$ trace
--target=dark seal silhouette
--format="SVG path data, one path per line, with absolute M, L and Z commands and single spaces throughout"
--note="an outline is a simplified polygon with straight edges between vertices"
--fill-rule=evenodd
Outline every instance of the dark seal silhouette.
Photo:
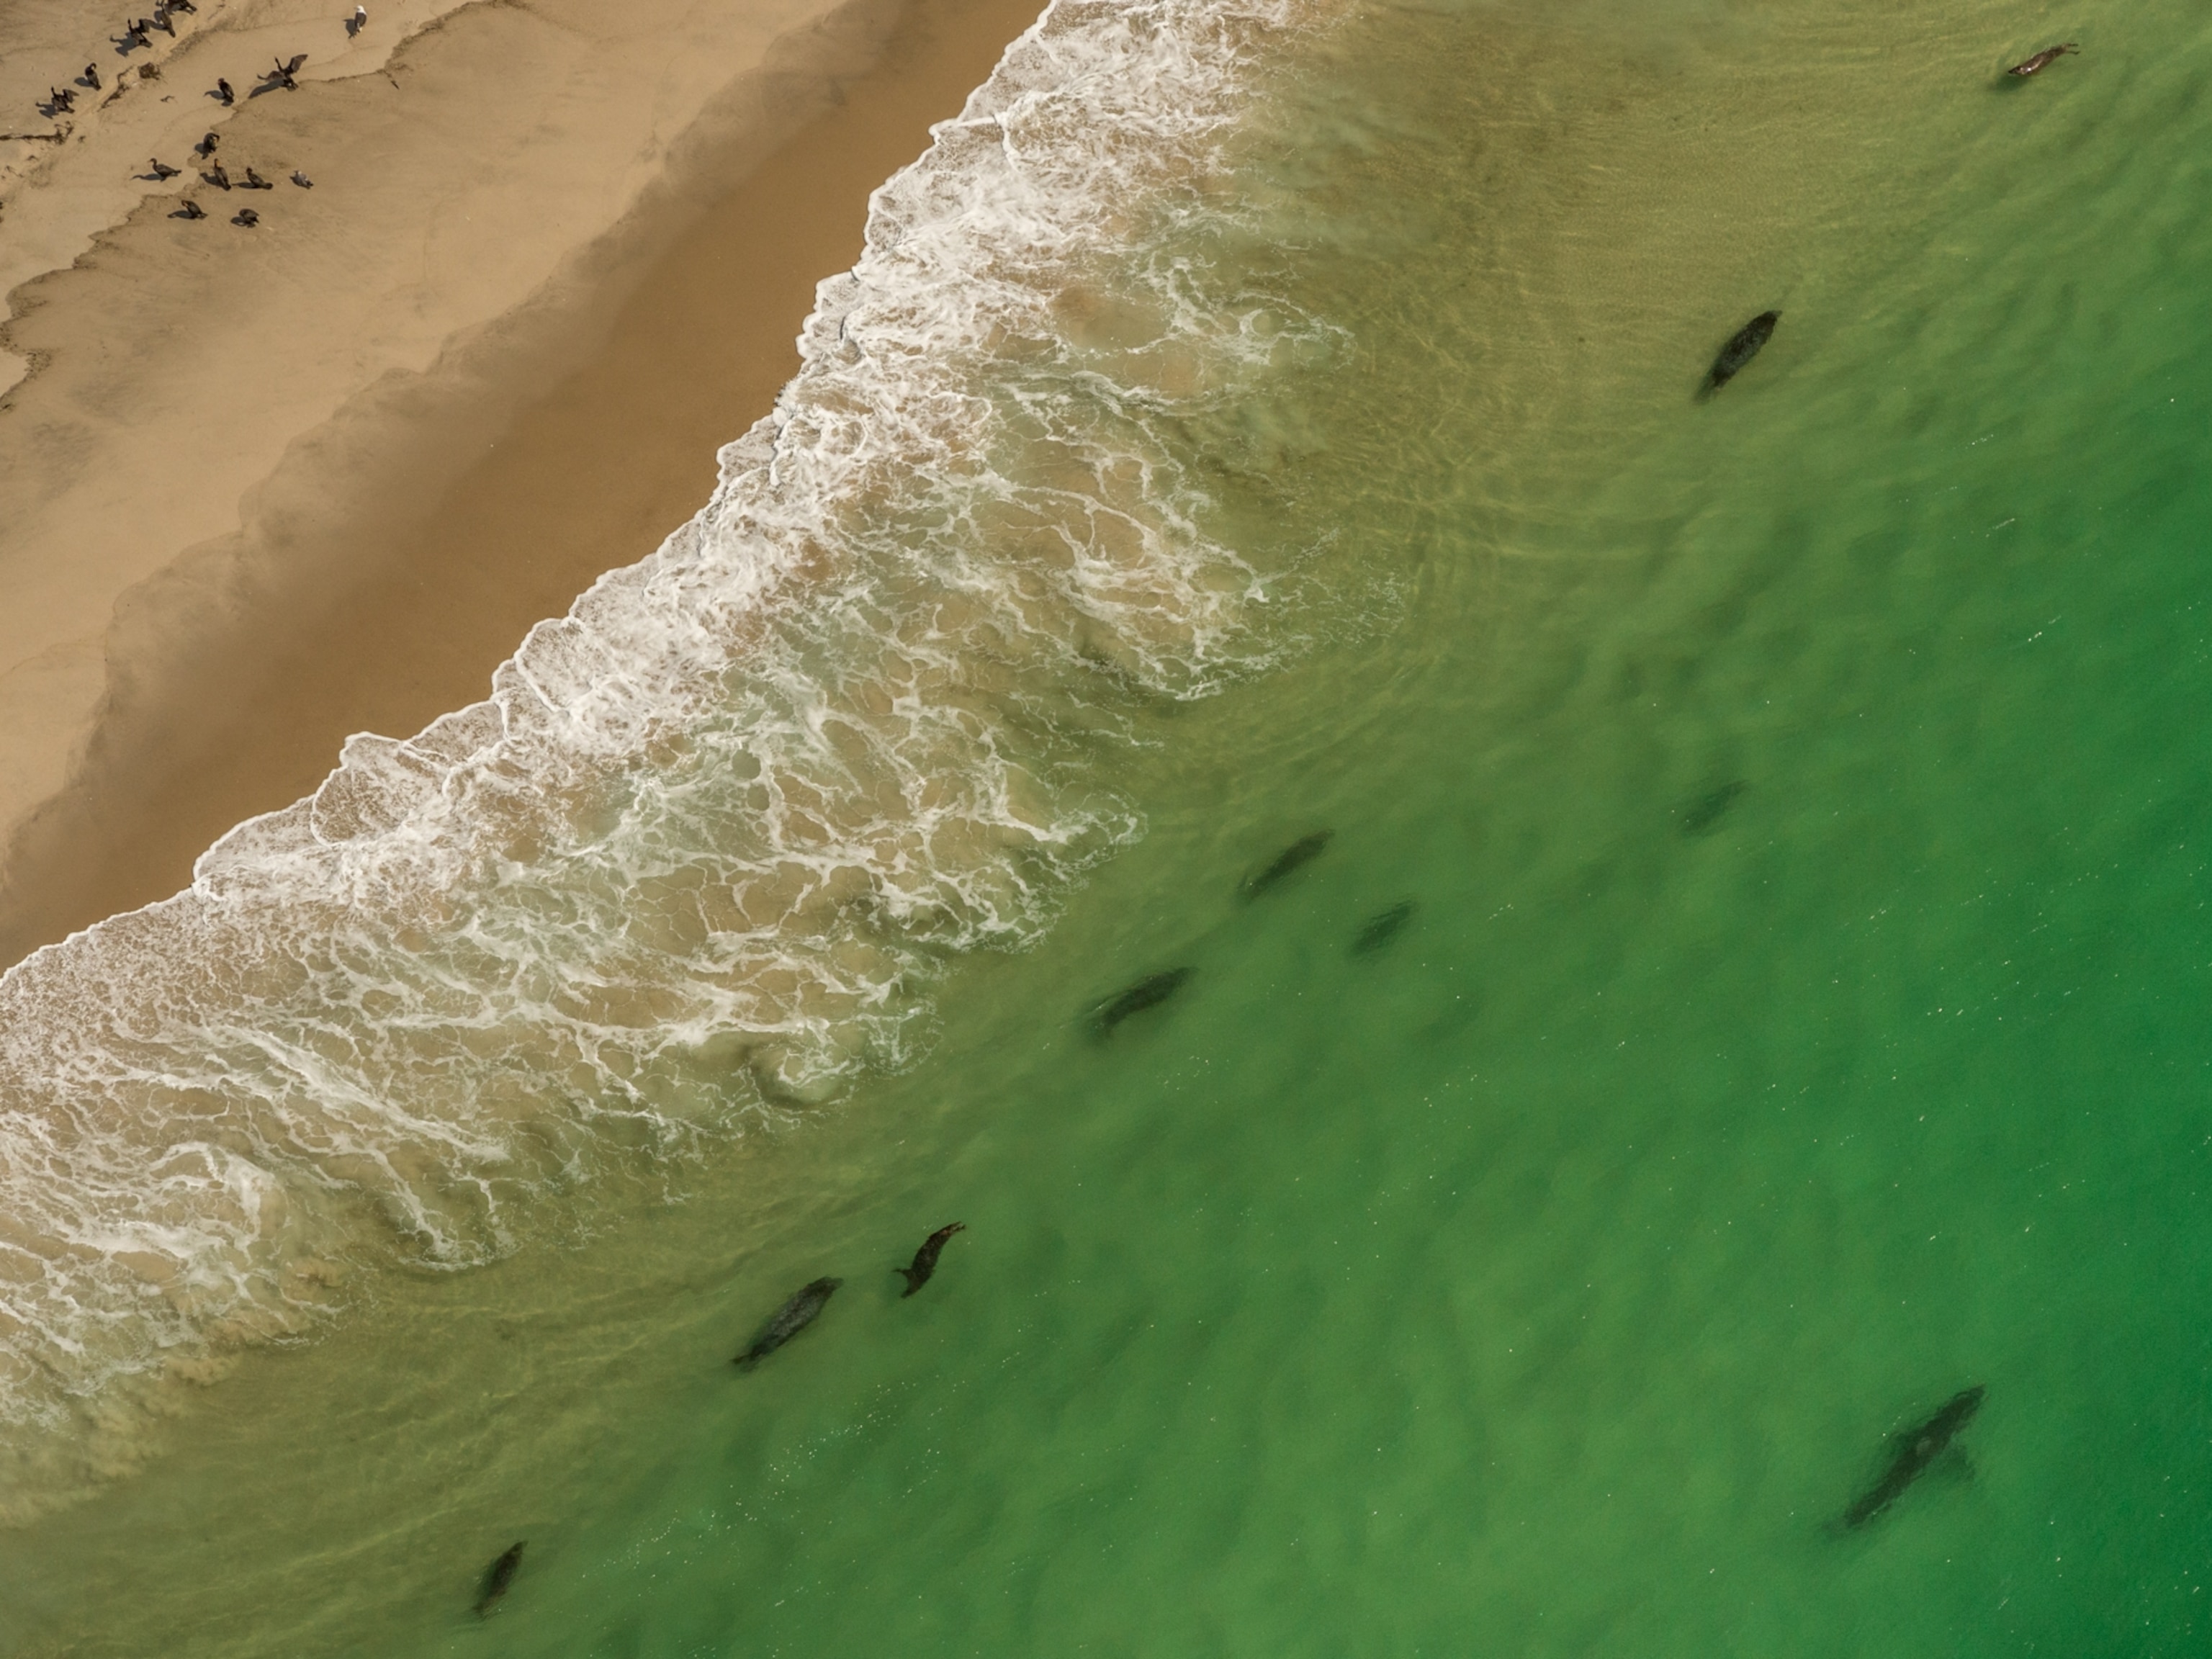
M 1246 879 L 1240 889 L 1243 896 L 1249 902 L 1276 886 L 1321 854 L 1333 839 L 1333 831 L 1323 830 L 1310 834 L 1283 850 L 1267 866 Z
M 483 1575 L 474 1611 L 479 1618 L 488 1615 L 506 1595 L 515 1576 L 526 1547 L 526 1540 L 514 1543 L 491 1564 Z
M 1711 832 L 1750 786 L 1745 781 L 1735 780 L 1722 785 L 1702 795 L 1685 807 L 1680 815 L 1680 833 L 1686 837 L 1694 837 Z
M 1091 1021 L 1097 1035 L 1102 1038 L 1110 1036 L 1119 1025 L 1133 1016 L 1159 1005 L 1176 994 L 1190 978 L 1194 970 L 1187 967 L 1164 970 L 1141 979 L 1099 1005 L 1092 1011 Z
M 1377 914 L 1363 925 L 1355 936 L 1351 948 L 1352 955 L 1362 956 L 1375 954 L 1389 944 L 1411 920 L 1417 908 L 1414 901 L 1406 899 Z
M 910 1266 L 896 1269 L 906 1279 L 907 1287 L 902 1294 L 902 1298 L 915 1295 L 933 1276 L 944 1246 L 952 1236 L 965 1230 L 965 1224 L 957 1222 L 939 1228 L 929 1235 L 915 1253 Z
M 1920 1477 L 1973 1418 L 1984 1399 L 1984 1387 L 1978 1384 L 1956 1395 L 1924 1423 L 1893 1439 L 1891 1463 L 1878 1481 L 1845 1510 L 1842 1522 L 1846 1528 L 1859 1528 L 1882 1513 Z
M 1720 388 L 1750 363 L 1769 341 L 1779 319 L 1779 312 L 1769 311 L 1759 313 L 1729 338 L 1714 362 L 1704 389 L 1708 395 Z
M 734 1363 L 742 1370 L 750 1370 L 815 1321 L 843 1281 L 831 1276 L 813 1280 L 788 1299 L 766 1325 L 747 1350 L 735 1358 Z
M 2069 42 L 2044 49 L 2022 62 L 2009 67 L 2006 72 L 2008 76 L 2024 78 L 2034 76 L 2064 55 L 2078 52 L 2078 44 Z

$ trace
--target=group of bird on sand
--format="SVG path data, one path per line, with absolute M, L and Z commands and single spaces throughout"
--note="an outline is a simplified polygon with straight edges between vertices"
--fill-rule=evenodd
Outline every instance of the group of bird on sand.
M 197 13 L 195 0 L 158 0 L 151 16 L 127 21 L 122 34 L 112 39 L 119 53 L 150 47 L 154 29 L 175 36 L 174 15 Z M 236 180 L 216 157 L 219 135 L 210 130 L 193 150 L 205 165 L 199 176 L 205 185 L 228 191 L 236 189 L 267 191 L 276 187 L 249 165 Z M 275 58 L 255 91 L 298 90 L 297 73 L 308 60 L 304 52 Z M 40 111 L 50 118 L 75 111 L 76 88 L 49 88 L 49 98 Z M 210 215 L 188 195 L 170 216 L 190 221 L 206 220 Z M 227 108 L 235 106 L 237 93 L 227 78 L 220 77 L 208 94 Z M 150 159 L 149 179 L 160 183 L 181 175 L 183 169 L 167 164 L 157 155 Z M 95 92 L 104 88 L 97 63 L 88 63 L 75 85 Z M 368 24 L 367 7 L 358 4 L 345 26 L 349 38 L 358 36 Z M 248 229 L 259 225 L 260 213 L 246 206 L 233 216 L 230 222 Z M 289 179 L 297 188 L 313 188 L 313 179 L 295 168 Z M 155 72 L 149 66 L 140 73 L 149 79 Z
M 843 1280 L 826 1276 L 814 1279 L 788 1298 L 764 1324 L 751 1343 L 733 1359 L 739 1370 L 750 1372 L 817 1319 Z M 502 1552 L 484 1571 L 473 1609 L 479 1618 L 489 1614 L 507 1593 L 518 1571 L 527 1540 L 519 1540 Z M 932 1279 L 946 1242 L 966 1228 L 957 1221 L 938 1228 L 918 1248 L 909 1265 L 894 1269 L 907 1281 L 901 1298 L 912 1297 Z

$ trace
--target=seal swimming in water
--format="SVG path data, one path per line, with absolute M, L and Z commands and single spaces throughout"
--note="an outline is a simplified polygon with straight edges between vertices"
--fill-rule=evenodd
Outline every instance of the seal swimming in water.
M 1239 891 L 1247 901 L 1258 897 L 1288 878 L 1323 852 L 1333 838 L 1333 831 L 1323 830 L 1309 835 L 1282 851 L 1267 866 L 1245 880 Z
M 929 1235 L 916 1252 L 910 1266 L 896 1269 L 907 1280 L 907 1287 L 902 1294 L 902 1299 L 916 1293 L 933 1276 L 944 1245 L 952 1236 L 965 1230 L 965 1224 L 957 1222 L 939 1228 Z
M 1392 906 L 1370 919 L 1358 932 L 1352 946 L 1352 953 L 1357 956 L 1369 955 L 1379 951 L 1390 942 L 1410 921 L 1417 907 L 1413 900 L 1404 900 Z
M 1842 1522 L 1846 1528 L 1858 1528 L 1878 1516 L 1899 1497 L 1940 1455 L 1977 1413 L 1986 1391 L 1980 1384 L 1958 1393 L 1923 1425 L 1894 1439 L 1891 1464 L 1878 1481 L 1846 1510 Z
M 733 1362 L 742 1370 L 750 1370 L 816 1320 L 842 1281 L 836 1277 L 823 1277 L 811 1282 L 785 1302 L 747 1350 L 737 1356 Z
M 479 1618 L 488 1615 L 507 1593 L 514 1577 L 527 1540 L 514 1543 L 492 1563 L 484 1574 L 473 1610 Z
M 1124 1021 L 1168 1000 L 1187 982 L 1194 970 L 1188 968 L 1176 968 L 1147 975 L 1095 1007 L 1091 1018 L 1098 1036 L 1107 1037 Z
M 2045 49 L 2005 70 L 2008 76 L 2024 78 L 2035 75 L 2065 54 L 2078 53 L 2078 44 L 2069 42 Z
M 1780 316 L 1778 311 L 1766 311 L 1759 314 L 1731 337 L 1717 356 L 1703 389 L 1707 396 L 1724 385 L 1751 362 L 1769 341 Z
M 1735 780 L 1722 785 L 1701 796 L 1685 808 L 1680 814 L 1680 832 L 1686 838 L 1701 836 L 1712 830 L 1750 786 L 1745 781 Z

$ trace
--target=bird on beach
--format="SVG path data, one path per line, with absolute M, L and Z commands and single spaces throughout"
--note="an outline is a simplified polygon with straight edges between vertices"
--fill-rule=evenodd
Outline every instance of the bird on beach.
M 232 222 L 242 227 L 250 228 L 258 226 L 260 219 L 257 210 L 251 208 L 245 208 L 233 217 Z
M 307 54 L 298 52 L 288 62 L 281 58 L 275 59 L 275 67 L 269 74 L 269 80 L 290 90 L 296 90 L 295 72 L 307 62 Z
M 226 78 L 219 78 L 214 94 L 226 107 L 235 106 L 234 90 Z
M 303 188 L 313 188 L 313 180 L 299 170 L 295 170 L 290 175 L 291 180 L 296 186 Z
M 197 147 L 198 153 L 204 157 L 212 156 L 219 142 L 217 134 L 213 130 L 205 133 Z
M 225 168 L 219 162 L 214 164 L 210 170 L 204 172 L 202 175 L 206 182 L 227 191 L 233 187 Z
M 161 5 L 156 7 L 152 21 L 155 25 L 173 38 L 176 32 L 167 5 Z
M 58 112 L 73 112 L 74 100 L 74 93 L 65 88 L 56 88 L 50 86 L 49 94 L 49 107 Z
M 133 19 L 126 23 L 124 38 L 134 46 L 150 49 L 150 24 L 144 19 Z
M 368 20 L 368 15 L 365 6 L 357 4 L 354 14 L 347 24 L 347 32 L 349 38 L 356 36 L 365 28 Z
M 96 64 L 87 64 L 80 78 L 91 90 L 101 90 L 102 85 Z
M 245 171 L 243 187 L 249 190 L 273 190 L 273 185 L 259 176 L 255 170 L 249 167 Z
M 167 165 L 155 156 L 151 161 L 152 174 L 156 180 L 162 181 L 179 175 L 181 170 Z
M 194 201 L 190 198 L 185 198 L 173 216 L 192 220 L 203 219 L 207 216 L 204 210 Z

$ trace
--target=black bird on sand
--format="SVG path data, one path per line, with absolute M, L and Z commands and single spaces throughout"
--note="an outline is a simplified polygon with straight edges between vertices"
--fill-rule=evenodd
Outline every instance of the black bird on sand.
M 273 184 L 264 179 L 249 166 L 246 170 L 242 187 L 250 190 L 273 190 Z
M 515 1576 L 527 1540 L 514 1543 L 490 1565 L 483 1578 L 474 1611 L 479 1618 L 488 1615 L 507 1593 Z
M 152 173 L 156 180 L 163 181 L 179 175 L 180 169 L 166 165 L 155 156 L 151 161 Z
M 186 198 L 172 216 L 192 220 L 203 219 L 207 216 L 196 202 Z
M 227 191 L 232 188 L 232 184 L 225 168 L 218 161 L 201 174 L 206 182 Z
M 172 37 L 175 36 L 175 27 L 171 19 L 167 7 L 157 7 L 152 20 L 153 23 Z
M 259 220 L 259 215 L 256 210 L 246 207 L 233 217 L 232 222 L 241 227 L 250 228 L 258 226 Z
M 944 1245 L 952 1236 L 965 1230 L 965 1224 L 953 1223 L 939 1228 L 931 1234 L 916 1251 L 911 1266 L 896 1269 L 907 1280 L 907 1289 L 902 1293 L 902 1298 L 915 1294 L 933 1276 Z
M 198 153 L 204 157 L 212 156 L 217 147 L 220 137 L 211 131 L 205 133 L 196 148 Z
M 88 64 L 79 78 L 81 82 L 93 90 L 101 90 L 102 85 L 96 64 Z
M 295 170 L 290 176 L 292 182 L 297 186 L 302 188 L 313 188 L 313 180 L 299 170 Z
M 226 78 L 219 78 L 214 94 L 226 106 L 233 106 L 235 102 L 234 90 Z
M 73 112 L 74 92 L 65 88 L 56 88 L 50 86 L 49 94 L 49 107 L 58 112 Z

